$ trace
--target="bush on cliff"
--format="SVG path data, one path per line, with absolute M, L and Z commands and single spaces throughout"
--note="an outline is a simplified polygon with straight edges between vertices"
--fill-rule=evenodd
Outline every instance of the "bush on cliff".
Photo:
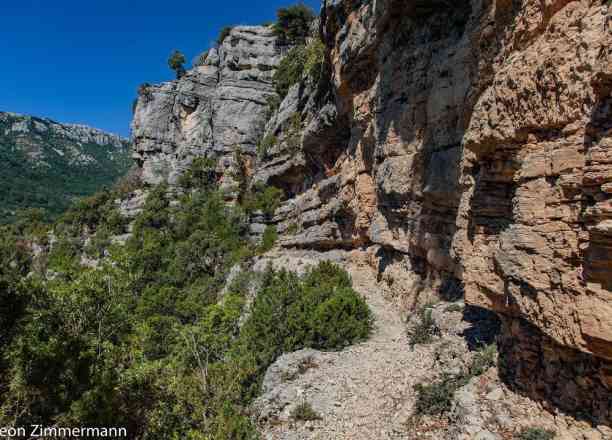
M 371 313 L 364 299 L 352 289 L 350 279 L 344 270 L 328 262 L 323 262 L 300 277 L 293 273 L 285 271 L 275 271 L 269 268 L 263 276 L 263 281 L 252 308 L 251 314 L 241 331 L 237 346 L 241 358 L 255 356 L 254 368 L 245 379 L 246 385 L 243 398 L 247 402 L 258 394 L 260 382 L 267 367 L 284 352 L 290 352 L 309 347 L 325 350 L 336 350 L 368 337 L 372 323 Z M 325 323 L 319 321 L 325 319 Z
M 266 185 L 259 183 L 251 187 L 251 191 L 244 195 L 243 206 L 245 210 L 249 213 L 256 211 L 260 211 L 268 217 L 272 217 L 280 205 L 284 195 L 282 190 L 273 186 Z
M 217 177 L 216 168 L 216 161 L 210 158 L 199 157 L 194 159 L 191 165 L 180 177 L 178 183 L 184 189 L 202 189 L 200 190 L 211 189 L 216 182 Z
M 316 80 L 318 79 L 321 73 L 324 60 L 325 56 L 325 47 L 322 41 L 318 37 L 311 42 L 311 43 L 307 45 L 306 50 L 306 60 L 305 64 L 304 69 L 308 76 Z
M 315 15 L 311 9 L 305 5 L 300 3 L 286 8 L 281 8 L 277 10 L 277 20 L 272 28 L 282 44 L 303 44 L 310 31 L 310 26 L 315 17 Z
M 292 48 L 281 61 L 274 75 L 273 79 L 277 92 L 281 97 L 285 97 L 292 86 L 300 81 L 305 77 L 310 77 L 317 81 L 321 73 L 325 54 L 325 46 L 319 38 L 315 39 L 306 46 L 302 45 L 298 45 Z
M 168 67 L 176 73 L 176 78 L 179 79 L 185 74 L 185 70 L 184 65 L 186 61 L 185 55 L 181 52 L 175 49 L 171 54 L 168 59 Z
M 217 45 L 222 45 L 224 40 L 230 35 L 232 28 L 231 26 L 224 26 L 219 33 L 218 37 L 217 38 Z
M 263 137 L 259 142 L 257 146 L 257 155 L 259 159 L 265 159 L 268 155 L 270 150 L 277 144 L 278 140 L 276 136 L 272 134 L 270 134 Z
M 261 243 L 258 250 L 262 254 L 267 252 L 273 248 L 278 238 L 278 234 L 277 231 L 276 226 L 272 225 L 267 225 L 265 229 L 263 234 Z
M 304 46 L 300 45 L 291 49 L 279 64 L 277 69 L 274 74 L 273 80 L 278 94 L 282 97 L 286 96 L 291 86 L 297 83 L 301 80 L 304 70 L 304 66 L 306 62 L 306 50 Z

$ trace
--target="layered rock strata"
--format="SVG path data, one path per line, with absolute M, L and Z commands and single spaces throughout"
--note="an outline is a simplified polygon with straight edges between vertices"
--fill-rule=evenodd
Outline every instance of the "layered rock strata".
M 312 104 L 314 94 L 304 86 L 289 96 L 301 120 L 301 167 L 286 167 L 274 162 L 275 175 L 263 164 L 264 179 L 287 189 L 290 200 L 276 213 L 283 246 L 321 249 L 379 246 L 379 271 L 401 294 L 416 298 L 425 288 L 436 288 L 443 297 L 464 293 L 468 303 L 497 311 L 505 321 L 502 345 L 509 370 L 504 373 L 530 395 L 549 399 L 554 406 L 587 413 L 602 424 L 610 421 L 612 326 L 612 252 L 610 226 L 610 186 L 612 179 L 610 17 L 609 6 L 600 2 L 562 0 L 546 2 L 470 1 L 447 3 L 385 1 L 369 3 L 347 1 L 328 3 L 323 12 L 322 34 L 328 48 L 329 73 L 322 102 Z M 295 177 L 298 169 L 306 170 L 302 179 Z
M 132 124 L 132 134 L 134 142 L 134 157 L 141 167 L 143 181 L 152 184 L 167 181 L 173 183 L 194 157 L 205 156 L 221 158 L 220 165 L 228 168 L 231 164 L 232 154 L 235 149 L 254 156 L 257 143 L 269 116 L 267 99 L 275 93 L 272 81 L 273 70 L 280 60 L 280 53 L 275 43 L 276 39 L 269 27 L 257 26 L 236 26 L 219 47 L 210 49 L 202 63 L 187 72 L 181 79 L 157 85 L 144 85 L 139 95 Z
M 265 111 L 265 97 L 272 93 L 271 74 L 278 57 L 273 50 L 273 39 L 263 27 L 247 35 L 264 42 L 266 66 L 244 61 L 245 31 L 237 27 L 218 52 L 211 51 L 207 63 L 188 73 L 182 80 L 151 88 L 152 101 L 139 100 L 134 126 L 137 154 L 147 181 L 174 180 L 188 157 L 215 151 L 227 158 L 233 145 L 252 153 L 259 135 L 272 135 L 278 142 L 255 163 L 253 180 L 283 188 L 287 199 L 274 216 L 282 247 L 318 250 L 368 248 L 380 277 L 410 304 L 431 288 L 447 298 L 464 294 L 467 303 L 495 311 L 502 317 L 501 359 L 506 380 L 530 396 L 543 399 L 552 407 L 589 415 L 593 422 L 610 425 L 612 406 L 612 83 L 612 23 L 610 2 L 596 0 L 540 0 L 378 1 L 336 0 L 323 3 L 320 32 L 327 49 L 323 75 L 294 86 L 269 121 Z M 227 81 L 258 86 L 233 101 L 235 124 L 218 115 L 220 96 L 228 91 Z M 253 73 L 257 80 L 243 78 L 244 72 Z

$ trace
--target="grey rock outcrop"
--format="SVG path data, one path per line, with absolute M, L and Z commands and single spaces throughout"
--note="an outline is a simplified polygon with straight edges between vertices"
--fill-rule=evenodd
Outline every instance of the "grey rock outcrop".
M 232 152 L 237 148 L 243 153 L 253 156 L 269 116 L 267 99 L 275 93 L 272 81 L 273 71 L 282 58 L 275 45 L 276 39 L 270 28 L 261 26 L 237 26 L 232 29 L 229 35 L 218 48 L 211 49 L 203 63 L 188 71 L 181 79 L 153 86 L 144 87 L 138 99 L 132 124 L 132 134 L 134 142 L 134 157 L 141 166 L 143 182 L 154 184 L 164 181 L 174 182 L 195 157 L 202 156 L 225 158 L 220 162 L 222 167 L 232 166 Z

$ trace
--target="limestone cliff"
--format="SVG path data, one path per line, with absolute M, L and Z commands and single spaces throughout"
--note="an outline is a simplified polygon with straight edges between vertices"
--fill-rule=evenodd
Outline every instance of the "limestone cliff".
M 183 169 L 197 156 L 207 156 L 223 158 L 220 162 L 221 167 L 230 167 L 233 150 L 237 148 L 253 155 L 267 119 L 267 100 L 274 92 L 272 81 L 273 70 L 280 60 L 280 53 L 275 44 L 276 39 L 270 28 L 261 26 L 238 26 L 233 28 L 220 46 L 210 50 L 202 63 L 190 70 L 181 79 L 159 85 L 143 87 L 138 100 L 132 125 L 135 158 L 141 167 L 143 181 L 150 183 L 158 183 L 163 180 L 174 182 Z
M 205 64 L 194 69 L 181 80 L 153 87 L 140 97 L 133 126 L 137 157 L 147 181 L 173 180 L 191 156 L 215 154 L 225 160 L 235 145 L 255 161 L 254 146 L 263 134 L 275 136 L 279 143 L 255 163 L 253 180 L 283 188 L 287 198 L 274 217 L 282 247 L 319 250 L 367 248 L 379 275 L 410 306 L 429 289 L 444 297 L 465 295 L 467 303 L 497 312 L 502 319 L 501 353 L 504 376 L 518 389 L 551 405 L 578 414 L 588 413 L 598 423 L 609 424 L 612 417 L 612 129 L 612 6 L 602 0 L 459 0 L 455 1 L 391 0 L 327 0 L 322 7 L 320 34 L 327 48 L 323 75 L 297 83 L 268 121 L 265 98 L 273 93 L 271 73 L 279 59 L 272 36 L 266 28 L 235 28 L 219 49 L 211 51 Z

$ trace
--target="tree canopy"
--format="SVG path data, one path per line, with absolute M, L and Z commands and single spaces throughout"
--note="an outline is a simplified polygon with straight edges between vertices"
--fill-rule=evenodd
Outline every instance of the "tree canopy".
M 314 12 L 307 6 L 301 3 L 285 8 L 281 8 L 277 10 L 277 20 L 273 27 L 275 33 L 282 43 L 287 44 L 303 44 L 310 31 L 310 26 L 315 17 Z
M 185 74 L 185 70 L 184 65 L 186 61 L 185 55 L 181 52 L 175 49 L 171 54 L 168 59 L 168 65 L 176 74 L 177 79 L 179 79 Z

